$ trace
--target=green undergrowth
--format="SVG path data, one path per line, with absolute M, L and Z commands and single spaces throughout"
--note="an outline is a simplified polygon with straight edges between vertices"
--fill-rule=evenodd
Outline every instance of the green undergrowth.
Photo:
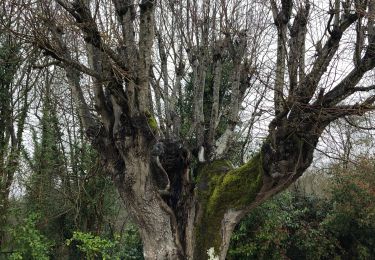
M 198 171 L 198 196 L 202 211 L 201 222 L 200 226 L 196 228 L 197 244 L 197 252 L 202 255 L 195 257 L 198 259 L 203 259 L 206 257 L 205 252 L 212 247 L 218 252 L 221 244 L 221 222 L 226 212 L 231 209 L 238 210 L 248 205 L 254 200 L 262 185 L 262 166 L 260 153 L 252 158 L 249 162 L 238 168 L 234 169 L 231 163 L 225 160 L 215 161 L 201 167 Z

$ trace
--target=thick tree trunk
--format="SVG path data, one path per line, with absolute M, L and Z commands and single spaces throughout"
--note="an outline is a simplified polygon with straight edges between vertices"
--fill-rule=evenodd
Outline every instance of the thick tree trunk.
M 145 259 L 183 259 L 183 251 L 179 240 L 176 219 L 172 211 L 155 188 L 155 184 L 153 180 L 152 164 L 149 152 L 149 146 L 136 146 L 128 149 L 122 153 L 125 163 L 124 179 L 116 182 L 118 189 L 126 207 L 133 218 L 134 222 L 138 225 L 143 244 L 144 254 Z
M 140 231 L 144 247 L 144 254 L 146 259 L 176 259 L 181 253 L 178 244 L 178 238 L 173 230 L 174 223 L 172 213 L 155 189 L 151 179 L 150 160 L 146 158 L 136 158 L 136 153 L 128 153 L 126 171 L 126 183 L 131 183 L 130 189 L 123 189 L 121 193 L 125 203 L 132 214 L 136 223 L 140 226 Z
M 268 198 L 286 188 L 297 179 L 310 164 L 312 160 L 312 154 L 318 138 L 312 135 L 308 140 L 279 127 L 279 131 L 273 137 L 269 137 L 257 155 L 244 165 L 235 169 L 229 161 L 222 160 L 201 164 L 194 170 L 195 180 L 194 184 L 190 179 L 189 166 L 189 152 L 179 143 L 163 140 L 166 150 L 160 156 L 160 160 L 170 179 L 171 189 L 168 194 L 159 192 L 164 188 L 162 182 L 158 181 L 160 170 L 153 160 L 150 150 L 151 140 L 141 135 L 135 135 L 132 140 L 125 138 L 122 142 L 117 141 L 116 146 L 120 153 L 125 166 L 117 175 L 116 182 L 119 191 L 128 211 L 139 228 L 144 248 L 145 259 L 208 259 L 208 249 L 221 259 L 225 259 L 229 246 L 230 238 L 237 223 L 249 212 L 255 207 Z M 290 134 L 285 135 L 284 130 Z

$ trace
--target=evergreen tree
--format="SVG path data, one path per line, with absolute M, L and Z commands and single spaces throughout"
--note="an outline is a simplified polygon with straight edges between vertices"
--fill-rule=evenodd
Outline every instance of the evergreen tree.
M 19 150 L 21 142 L 24 122 L 26 114 L 26 105 L 20 115 L 21 115 L 16 133 L 14 126 L 13 95 L 14 88 L 13 83 L 15 75 L 20 64 L 19 48 L 18 44 L 14 42 L 12 37 L 7 34 L 0 31 L 0 247 L 2 246 L 4 238 L 4 229 L 6 225 L 8 206 L 8 199 L 15 172 L 18 165 L 18 160 Z

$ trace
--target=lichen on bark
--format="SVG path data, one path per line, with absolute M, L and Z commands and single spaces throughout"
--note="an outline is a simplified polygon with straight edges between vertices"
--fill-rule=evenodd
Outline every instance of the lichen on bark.
M 222 234 L 221 230 L 223 217 L 228 210 L 241 210 L 253 202 L 262 185 L 262 179 L 263 171 L 261 154 L 257 154 L 249 162 L 238 168 L 234 169 L 230 162 L 225 160 L 215 161 L 201 167 L 198 171 L 197 185 L 198 199 L 200 203 L 200 224 L 195 227 L 196 245 L 196 251 L 195 259 L 203 259 L 207 258 L 207 250 L 213 246 L 215 252 L 219 252 L 222 239 Z

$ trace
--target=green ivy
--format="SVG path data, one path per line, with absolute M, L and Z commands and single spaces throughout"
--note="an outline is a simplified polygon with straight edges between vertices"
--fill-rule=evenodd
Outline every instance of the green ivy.
M 85 254 L 87 260 L 93 260 L 97 258 L 97 257 L 101 257 L 103 260 L 108 259 L 113 259 L 111 256 L 111 250 L 116 246 L 116 242 L 113 242 L 109 240 L 101 238 L 90 233 L 86 233 L 75 231 L 71 239 L 66 240 L 66 244 L 69 246 L 74 242 L 76 242 L 76 246 L 79 250 Z M 119 259 L 118 257 L 114 259 Z
M 46 260 L 50 259 L 49 255 L 51 251 L 53 244 L 44 236 L 40 232 L 37 228 L 36 224 L 40 217 L 37 213 L 32 213 L 13 229 L 10 229 L 10 233 L 12 238 L 12 242 L 13 252 L 10 257 L 10 259 L 25 259 Z
M 115 234 L 113 239 L 108 239 L 88 233 L 77 231 L 73 232 L 72 238 L 66 240 L 66 245 L 71 247 L 75 247 L 84 254 L 87 260 L 91 260 L 99 258 L 104 260 L 104 259 L 141 260 L 143 259 L 143 249 L 140 237 L 137 229 L 132 225 L 128 225 L 124 232 L 122 236 Z

